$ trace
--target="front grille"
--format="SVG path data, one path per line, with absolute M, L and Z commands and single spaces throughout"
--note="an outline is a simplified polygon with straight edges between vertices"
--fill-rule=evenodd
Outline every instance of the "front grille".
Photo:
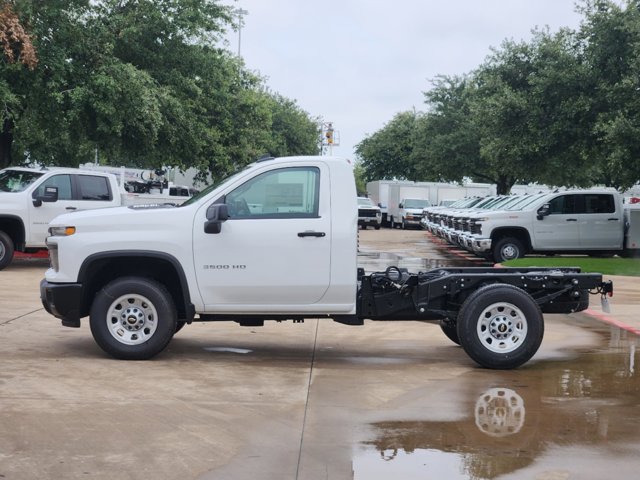
M 359 208 L 358 212 L 358 216 L 361 217 L 374 218 L 376 217 L 378 212 L 375 210 L 360 210 Z
M 480 235 L 482 232 L 482 225 L 478 223 L 475 223 L 475 221 L 472 221 L 470 224 L 470 232 L 473 234 Z

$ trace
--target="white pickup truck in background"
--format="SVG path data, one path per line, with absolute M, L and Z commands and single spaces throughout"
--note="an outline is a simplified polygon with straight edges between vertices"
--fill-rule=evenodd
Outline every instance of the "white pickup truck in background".
M 558 254 L 586 254 L 595 256 L 634 255 L 639 251 L 638 219 L 634 219 L 640 210 L 625 206 L 622 195 L 615 191 L 603 189 L 571 190 L 547 194 L 517 195 L 506 197 L 497 206 L 478 208 L 479 203 L 471 208 L 458 209 L 426 210 L 426 228 L 451 242 L 479 255 L 501 262 L 518 258 L 531 253 Z
M 87 316 L 94 339 L 104 351 L 120 359 L 148 359 L 162 352 L 179 329 L 194 321 L 234 321 L 243 326 L 258 327 L 268 320 L 332 319 L 345 325 L 363 325 L 366 320 L 410 320 L 439 322 L 444 333 L 480 365 L 490 368 L 514 368 L 526 362 L 539 348 L 544 331 L 543 312 L 566 313 L 583 310 L 589 306 L 589 292 L 605 295 L 612 292 L 611 282 L 603 282 L 600 274 L 580 273 L 579 269 L 539 269 L 443 268 L 413 274 L 395 267 L 368 274 L 357 268 L 358 210 L 352 164 L 346 159 L 327 157 L 287 157 L 257 161 L 219 185 L 212 185 L 179 206 L 160 206 L 142 209 L 114 208 L 64 214 L 52 220 L 47 241 L 51 263 L 40 286 L 43 307 L 69 327 L 81 327 L 81 319 Z
M 189 198 L 189 192 L 182 189 L 175 191 L 178 195 L 173 195 L 156 192 L 152 194 L 127 192 L 124 185 L 120 185 L 113 174 L 98 171 L 67 168 L 42 169 L 11 167 L 0 171 L 0 271 L 10 264 L 15 251 L 26 252 L 46 248 L 45 242 L 50 221 L 58 215 L 74 211 L 97 209 L 127 205 L 171 202 L 179 204 Z

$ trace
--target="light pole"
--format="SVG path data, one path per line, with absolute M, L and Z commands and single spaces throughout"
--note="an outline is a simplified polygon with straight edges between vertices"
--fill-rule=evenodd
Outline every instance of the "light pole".
M 238 57 L 242 56 L 241 55 L 241 32 L 243 24 L 243 16 L 248 14 L 249 12 L 248 11 L 241 8 L 234 9 L 234 13 L 238 15 Z

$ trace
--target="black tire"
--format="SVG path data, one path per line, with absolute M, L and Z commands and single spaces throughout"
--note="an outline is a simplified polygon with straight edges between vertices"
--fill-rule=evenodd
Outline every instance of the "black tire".
M 176 324 L 176 328 L 175 333 L 178 333 L 187 323 L 188 322 L 182 321 L 177 321 Z
M 511 237 L 505 237 L 496 242 L 492 250 L 494 261 L 498 263 L 523 257 L 525 253 L 524 247 L 518 239 Z
M 441 328 L 446 337 L 450 339 L 454 344 L 460 345 L 460 342 L 457 331 L 457 322 L 447 319 L 442 319 L 438 322 Z
M 381 226 L 377 224 L 377 225 L 374 226 L 375 230 L 380 230 Z
M 11 262 L 13 257 L 14 251 L 14 245 L 12 239 L 4 232 L 0 230 L 0 270 L 6 268 Z
M 138 277 L 122 277 L 112 281 L 96 294 L 90 311 L 90 327 L 94 339 L 103 350 L 116 358 L 128 360 L 144 360 L 152 358 L 163 350 L 167 346 L 177 329 L 177 313 L 172 297 L 162 284 L 154 280 Z
M 457 319 L 457 332 L 461 345 L 467 354 L 482 367 L 494 369 L 512 369 L 524 364 L 537 352 L 544 334 L 544 322 L 541 310 L 528 293 L 514 286 L 503 284 L 495 284 L 482 287 L 470 295 L 463 304 Z

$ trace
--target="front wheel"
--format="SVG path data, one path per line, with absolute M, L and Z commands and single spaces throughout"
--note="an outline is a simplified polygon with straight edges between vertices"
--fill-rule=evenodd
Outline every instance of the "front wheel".
M 14 245 L 12 239 L 4 232 L 0 230 L 0 270 L 6 268 L 11 262 L 13 257 L 14 251 Z
M 542 341 L 544 330 L 544 321 L 540 308 L 528 293 L 514 286 L 503 284 L 492 284 L 481 288 L 470 295 L 463 304 L 457 319 L 457 332 L 461 345 L 467 354 L 482 367 L 496 369 L 512 369 L 524 364 L 536 353 Z
M 130 360 L 143 360 L 151 358 L 161 352 L 167 346 L 177 329 L 177 315 L 175 306 L 171 296 L 164 285 L 154 280 L 138 277 L 124 277 L 112 281 L 96 294 L 90 313 L 90 327 L 94 339 L 103 350 L 116 358 Z
M 515 238 L 507 237 L 501 239 L 496 242 L 493 248 L 493 252 L 494 261 L 498 263 L 523 257 L 525 253 L 524 248 L 521 242 Z

